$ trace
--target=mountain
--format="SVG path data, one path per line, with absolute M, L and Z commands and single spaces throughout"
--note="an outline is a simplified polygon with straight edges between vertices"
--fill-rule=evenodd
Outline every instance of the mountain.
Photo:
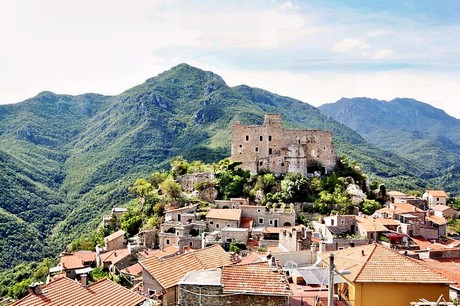
M 366 98 L 359 98 L 347 99 L 343 98 L 337 102 L 323 105 L 319 109 L 325 114 L 354 130 L 371 143 L 383 149 L 391 151 L 415 164 L 420 171 L 420 176 L 434 186 L 443 186 L 448 191 L 459 194 L 458 185 L 460 161 L 460 120 L 449 116 L 443 111 L 425 103 L 411 99 L 399 98 L 389 101 L 384 101 Z
M 199 159 L 205 162 L 214 162 L 230 155 L 231 123 L 236 120 L 246 124 L 262 124 L 265 112 L 281 113 L 286 127 L 332 130 L 338 153 L 347 155 L 362 164 L 364 171 L 392 186 L 404 189 L 423 188 L 427 184 L 417 177 L 421 172 L 416 164 L 393 153 L 371 144 L 351 129 L 323 114 L 316 108 L 297 100 L 277 95 L 264 90 L 245 86 L 229 87 L 219 75 L 181 64 L 115 96 L 88 94 L 73 96 L 44 92 L 21 103 L 0 106 L 0 169 L 2 180 L 0 186 L 0 248 L 0 269 L 22 262 L 55 255 L 74 239 L 100 224 L 101 216 L 115 206 L 123 205 L 131 199 L 126 189 L 136 178 L 167 167 L 170 159 L 181 155 L 190 161 Z

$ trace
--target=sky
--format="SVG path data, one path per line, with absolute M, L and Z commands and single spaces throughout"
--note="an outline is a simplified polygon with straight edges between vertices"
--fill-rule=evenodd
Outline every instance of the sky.
M 444 110 L 450 115 L 460 119 L 460 0 L 391 1 L 359 1 L 355 0 L 301 1 L 254 0 L 250 1 L 96 0 L 17 0 L 0 2 L 0 100 L 2 104 L 20 102 L 46 90 L 64 94 L 78 94 L 93 92 L 113 96 L 183 62 L 199 68 L 217 73 L 231 86 L 245 84 L 295 98 L 316 106 L 337 101 L 343 97 L 367 97 L 385 100 L 401 97 L 414 98 Z

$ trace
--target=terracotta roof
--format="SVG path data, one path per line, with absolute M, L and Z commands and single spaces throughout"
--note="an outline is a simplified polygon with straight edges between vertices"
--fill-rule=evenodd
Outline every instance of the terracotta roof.
M 383 208 L 376 210 L 376 213 L 380 213 L 381 214 L 385 213 L 390 214 L 401 214 L 406 212 L 400 209 L 392 208 L 384 207 L 386 208 Z
M 413 236 L 415 237 L 410 237 L 413 242 L 419 246 L 421 250 L 428 249 L 428 248 L 432 250 L 442 250 L 448 248 L 448 246 L 438 243 L 433 243 L 427 240 L 421 236 Z
M 170 245 L 166 247 L 165 247 L 162 249 L 150 250 L 146 250 L 138 253 L 142 256 L 146 259 L 152 257 L 162 258 L 163 257 L 172 255 L 178 252 L 179 251 L 179 247 L 174 245 Z
M 135 264 L 130 266 L 126 268 L 121 270 L 121 273 L 135 276 L 140 275 L 142 272 L 142 266 L 138 263 Z
M 96 254 L 95 252 L 87 251 L 78 251 L 73 254 L 80 258 L 84 262 L 89 262 L 96 261 Z
M 144 260 L 140 262 L 145 271 L 148 273 L 165 289 L 175 286 L 180 279 L 188 272 L 193 271 L 203 270 L 220 267 L 231 263 L 230 256 L 227 252 L 224 251 L 220 245 L 213 245 L 213 246 L 198 250 L 194 252 L 184 254 L 169 258 L 160 259 L 153 257 Z
M 375 221 L 383 225 L 384 226 L 391 226 L 391 225 L 395 226 L 399 225 L 399 221 L 394 219 L 382 218 L 375 218 Z
M 100 254 L 100 257 L 104 263 L 109 263 L 114 264 L 125 258 L 131 254 L 129 250 L 126 248 L 124 249 L 120 249 L 109 251 L 105 253 Z
M 423 212 L 425 211 L 411 204 L 407 203 L 393 203 L 394 207 L 408 213 L 417 212 Z
M 454 258 L 444 258 L 434 259 L 428 258 L 429 259 L 416 260 L 420 263 L 425 266 L 455 282 L 457 286 L 460 285 L 460 257 Z
M 448 197 L 446 193 L 444 192 L 446 191 L 440 190 L 426 190 L 426 192 L 434 197 Z
M 266 261 L 266 253 L 265 255 L 259 254 L 255 252 L 250 252 L 244 257 L 243 257 L 239 263 L 237 263 L 238 265 L 245 264 L 253 263 L 258 262 Z
M 408 195 L 404 193 L 399 191 L 388 191 L 387 194 L 392 197 L 403 197 Z
M 442 211 L 440 212 L 450 209 L 454 209 L 450 207 L 445 205 L 439 204 L 432 207 L 434 208 L 431 209 L 438 211 Z
M 222 277 L 221 281 L 223 285 L 223 292 L 239 292 L 247 294 L 264 295 L 287 296 L 291 294 L 291 291 L 286 277 L 284 273 L 276 268 L 271 267 L 265 262 L 241 265 L 225 266 L 222 270 Z
M 432 271 L 414 260 L 398 253 L 390 249 L 377 244 L 372 244 L 341 250 L 334 252 L 335 256 L 335 263 L 337 270 L 346 270 L 351 273 L 348 275 L 342 275 L 343 278 L 353 282 L 366 283 L 433 283 L 448 284 L 452 282 L 443 276 Z M 322 255 L 323 262 L 329 263 L 329 252 Z
M 58 306 L 63 305 L 90 305 L 94 306 L 125 305 L 137 305 L 143 302 L 146 298 L 131 291 L 107 279 L 105 279 L 89 285 L 85 288 L 80 285 L 80 283 L 65 277 L 63 277 L 52 281 L 43 287 L 42 294 L 38 295 L 32 293 L 12 305 L 54 305 Z
M 434 223 L 439 225 L 443 225 L 447 224 L 447 220 L 444 217 L 432 215 L 430 217 L 429 215 L 426 219 Z
M 210 209 L 206 216 L 206 218 L 218 219 L 227 220 L 232 220 L 236 221 L 240 220 L 241 216 L 241 209 Z
M 60 259 L 62 268 L 65 270 L 71 269 L 70 270 L 83 268 L 86 266 L 84 266 L 81 258 L 75 255 L 65 255 L 67 256 L 62 256 Z
M 366 232 L 383 232 L 388 231 L 388 229 L 380 223 L 375 221 L 375 219 L 368 217 L 364 217 L 356 216 L 355 218 L 357 225 L 365 229 Z
M 111 234 L 105 237 L 104 240 L 106 242 L 111 241 L 121 236 L 125 235 L 125 231 L 121 230 L 118 230 L 118 231 Z

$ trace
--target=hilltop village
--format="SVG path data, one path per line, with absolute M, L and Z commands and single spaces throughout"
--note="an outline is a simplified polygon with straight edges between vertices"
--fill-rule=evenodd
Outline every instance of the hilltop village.
M 137 197 L 134 207 L 115 207 L 101 221 L 101 229 L 108 234 L 93 250 L 82 245 L 71 247 L 60 255 L 58 264 L 49 269 L 46 284 L 37 282 L 30 285 L 30 293 L 12 305 L 261 305 L 316 305 L 386 306 L 391 305 L 457 305 L 460 288 L 460 240 L 449 238 L 448 221 L 459 219 L 459 212 L 448 205 L 448 196 L 443 190 L 425 190 L 418 195 L 411 195 L 398 191 L 387 191 L 384 186 L 370 186 L 369 181 L 353 166 L 346 168 L 336 154 L 331 132 L 284 129 L 281 115 L 267 114 L 262 125 L 232 124 L 231 158 L 221 162 L 221 168 L 208 171 L 198 164 L 189 164 L 179 159 L 173 164 L 172 177 L 159 173 L 136 181 L 131 190 Z M 250 191 L 241 180 L 250 174 L 260 174 Z M 319 183 L 333 186 L 330 194 L 315 187 Z M 334 172 L 338 167 L 349 176 L 341 177 Z M 316 195 L 315 203 L 311 202 L 310 192 Z M 232 197 L 239 192 L 246 197 Z M 369 200 L 365 190 L 375 198 Z M 183 171 L 193 166 L 196 171 Z M 236 175 L 225 177 L 230 171 Z M 284 179 L 277 185 L 277 178 Z M 313 191 L 303 192 L 310 187 Z

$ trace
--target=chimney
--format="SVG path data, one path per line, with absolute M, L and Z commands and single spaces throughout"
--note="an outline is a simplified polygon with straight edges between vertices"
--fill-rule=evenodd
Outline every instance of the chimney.
M 42 293 L 42 286 L 41 288 L 42 282 L 36 282 L 29 285 L 29 289 L 28 290 L 30 294 L 41 295 Z
M 361 250 L 362 256 L 365 256 L 365 254 L 364 250 Z
M 80 277 L 80 282 L 82 287 L 86 288 L 87 286 L 87 274 L 82 274 Z

